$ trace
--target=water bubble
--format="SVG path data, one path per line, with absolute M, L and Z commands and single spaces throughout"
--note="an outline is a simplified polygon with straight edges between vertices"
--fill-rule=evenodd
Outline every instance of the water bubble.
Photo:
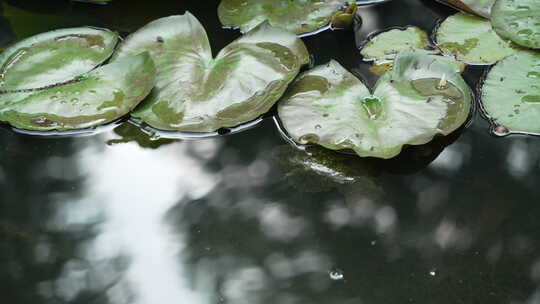
M 374 240 L 369 243 L 373 246 L 376 245 L 376 241 Z
M 58 99 L 58 96 L 54 95 L 50 97 L 51 100 L 55 100 Z
M 299 141 L 301 144 L 316 143 L 319 141 L 319 137 L 315 134 L 305 134 L 299 138 Z
M 429 275 L 432 276 L 436 276 L 437 274 L 437 269 L 433 268 L 435 269 L 431 269 L 429 272 Z
M 71 102 L 75 103 L 79 101 L 79 99 L 77 98 L 73 98 L 72 97 Z
M 320 129 L 323 127 L 321 125 L 317 124 L 317 126 L 316 124 L 314 128 L 316 129 Z
M 161 136 L 159 134 L 155 133 L 154 133 L 148 138 L 152 141 L 156 141 L 161 139 Z
M 529 72 L 527 75 L 528 78 L 539 79 L 540 79 L 540 72 Z
M 437 86 L 436 87 L 437 90 L 443 90 L 447 89 L 447 77 L 444 73 L 440 80 Z
M 344 275 L 342 270 L 338 269 L 334 269 L 329 272 L 329 276 L 331 280 L 337 281 L 342 280 L 344 279 Z
M 497 136 L 505 136 L 509 134 L 510 132 L 511 131 L 507 128 L 501 125 L 499 125 L 495 127 L 494 128 L 492 132 L 492 133 Z

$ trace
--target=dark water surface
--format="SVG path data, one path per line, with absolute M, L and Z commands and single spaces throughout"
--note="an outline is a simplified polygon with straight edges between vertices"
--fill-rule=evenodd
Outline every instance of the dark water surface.
M 269 119 L 255 129 L 227 137 L 196 141 L 151 140 L 128 124 L 94 136 L 50 139 L 15 134 L 7 129 L 0 129 L 0 304 L 81 303 L 203 304 L 218 303 L 326 304 L 481 303 L 540 303 L 540 152 L 540 140 L 529 137 L 494 138 L 487 133 L 488 123 L 475 116 L 471 128 L 423 147 L 409 148 L 398 159 L 389 161 L 362 159 L 311 149 L 308 154 L 289 148 Z M 220 29 L 215 1 L 176 1 L 177 5 L 163 2 L 115 0 L 110 6 L 96 6 L 58 1 L 3 1 L 0 43 L 4 45 L 16 39 L 60 27 L 90 25 L 106 27 L 128 33 L 154 18 L 191 11 L 205 25 L 215 52 L 239 35 L 236 31 Z M 365 25 L 357 35 L 359 43 L 369 33 L 393 26 L 416 25 L 428 30 L 453 10 L 428 0 L 395 0 L 383 5 L 360 9 Z M 334 58 L 372 84 L 377 78 L 370 75 L 355 46 L 353 32 L 328 32 L 305 39 L 318 65 Z M 475 86 L 482 69 L 468 69 L 466 79 Z

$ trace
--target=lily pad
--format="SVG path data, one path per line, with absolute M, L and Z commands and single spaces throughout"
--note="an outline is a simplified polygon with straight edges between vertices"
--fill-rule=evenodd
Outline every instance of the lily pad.
M 362 48 L 361 53 L 365 60 L 372 61 L 380 61 L 393 60 L 399 52 L 406 50 L 428 49 L 430 48 L 428 34 L 421 29 L 415 26 L 410 26 L 405 28 L 398 28 L 383 32 L 372 37 Z
M 39 88 L 69 80 L 80 74 L 88 72 L 109 58 L 114 51 L 118 38 L 117 34 L 107 30 L 84 27 L 57 30 L 37 35 L 23 40 L 8 48 L 0 54 L 0 91 L 11 91 L 35 88 Z
M 522 46 L 535 49 L 540 49 L 540 1 L 536 0 L 497 0 L 494 5 L 492 11 L 492 16 L 491 21 L 494 28 L 501 36 L 511 40 Z
M 491 12 L 492 7 L 496 0 L 438 0 L 438 1 L 449 4 L 460 9 L 465 11 L 471 13 L 481 16 L 485 18 L 490 18 Z
M 399 52 L 403 51 L 414 50 L 430 56 L 437 56 L 439 52 L 431 49 L 427 33 L 418 27 L 410 26 L 409 27 L 392 29 L 375 35 L 368 39 L 362 48 L 361 53 L 365 61 L 373 61 L 373 65 L 370 69 L 373 73 L 379 76 L 391 70 L 395 58 Z M 465 65 L 449 57 L 438 56 L 433 58 L 445 61 L 455 67 L 456 71 L 461 72 L 465 69 Z
M 483 85 L 482 92 L 482 103 L 485 111 L 495 125 L 500 127 L 496 130 L 500 135 L 504 135 L 510 132 L 527 132 L 540 133 L 540 53 L 532 51 L 521 51 L 503 60 L 493 67 L 488 74 Z
M 204 28 L 192 14 L 186 13 L 185 15 L 162 18 L 150 23 L 128 37 L 120 47 L 113 60 L 145 51 L 149 51 L 156 63 L 158 74 L 155 88 L 150 97 L 131 115 L 141 118 L 152 127 L 163 130 L 191 132 L 210 132 L 225 127 L 232 127 L 254 119 L 267 112 L 282 95 L 288 85 L 298 73 L 301 67 L 308 62 L 308 53 L 302 41 L 292 33 L 263 24 L 228 45 L 214 59 Z
M 155 79 L 155 67 L 149 54 L 146 53 L 126 58 L 99 68 L 87 74 L 84 79 L 76 80 L 71 83 L 32 92 L 0 94 L 0 98 L 4 101 L 11 99 L 15 102 L 3 102 L 10 105 L 0 108 L 0 120 L 20 129 L 40 131 L 85 129 L 111 122 L 127 114 L 142 100 L 146 97 L 153 87 Z
M 430 142 L 436 134 L 448 135 L 462 125 L 467 119 L 471 105 L 471 91 L 460 75 L 449 65 L 424 54 L 411 51 L 399 53 L 396 59 L 393 70 L 383 75 L 377 83 L 373 93 L 353 75 L 335 61 L 302 74 L 292 85 L 289 91 L 278 106 L 278 113 L 285 129 L 295 142 L 302 144 L 317 144 L 333 150 L 349 149 L 354 151 L 361 157 L 391 158 L 399 154 L 404 145 L 419 145 Z
M 511 42 L 503 40 L 493 29 L 489 21 L 481 18 L 462 13 L 458 13 L 447 18 L 439 27 L 436 35 L 437 45 L 442 52 L 450 55 L 461 61 L 471 64 L 480 64 L 493 63 L 503 59 L 515 52 Z
M 255 1 L 251 0 L 222 0 L 218 8 L 219 19 L 224 26 L 240 28 L 242 32 L 247 32 L 254 28 L 262 22 L 267 21 L 273 26 L 280 27 L 297 34 L 312 32 L 328 25 L 332 17 L 348 0 L 259 0 Z

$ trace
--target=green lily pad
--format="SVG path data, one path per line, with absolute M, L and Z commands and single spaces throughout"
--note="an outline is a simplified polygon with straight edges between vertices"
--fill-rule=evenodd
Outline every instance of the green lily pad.
M 383 61 L 393 60 L 399 52 L 407 50 L 413 50 L 422 49 L 426 50 L 430 49 L 429 41 L 427 33 L 421 29 L 415 26 L 411 26 L 404 28 L 398 28 L 383 32 L 372 37 L 362 48 L 361 53 L 365 60 L 382 62 Z
M 302 144 L 317 144 L 333 150 L 349 149 L 354 151 L 361 157 L 391 158 L 399 154 L 404 145 L 420 145 L 431 141 L 436 134 L 447 135 L 454 131 L 466 121 L 471 107 L 471 91 L 460 75 L 449 65 L 443 62 L 413 51 L 399 53 L 396 59 L 393 70 L 383 75 L 377 83 L 373 93 L 359 80 L 335 61 L 302 74 L 292 85 L 288 93 L 279 104 L 278 113 L 285 129 L 295 142 Z
M 232 127 L 254 119 L 267 112 L 280 97 L 303 65 L 308 62 L 308 53 L 302 41 L 292 33 L 263 24 L 228 45 L 213 59 L 207 36 L 203 27 L 193 15 L 186 13 L 185 15 L 162 18 L 150 23 L 128 37 L 120 47 L 113 60 L 145 51 L 149 51 L 155 61 L 158 72 L 156 87 L 150 96 L 132 115 L 141 118 L 152 127 L 163 130 L 194 132 L 210 132 L 225 127 Z
M 109 58 L 114 51 L 118 38 L 116 33 L 100 29 L 83 27 L 57 30 L 41 34 L 25 39 L 6 49 L 0 55 L 0 91 L 11 91 L 35 88 L 39 88 L 69 80 L 80 74 L 88 72 Z
M 481 16 L 485 18 L 490 18 L 491 12 L 492 7 L 496 0 L 438 0 L 444 2 L 442 3 L 447 3 L 458 8 L 467 12 L 475 14 Z
M 0 120 L 20 129 L 40 131 L 84 129 L 111 122 L 127 114 L 142 100 L 150 93 L 155 81 L 155 67 L 149 54 L 146 53 L 126 58 L 99 68 L 91 72 L 83 79 L 75 80 L 71 83 L 32 92 L 0 94 L 0 99 L 5 100 L 13 99 L 13 102 L 3 102 L 8 105 L 0 109 Z
M 369 39 L 362 48 L 361 53 L 365 61 L 373 61 L 373 65 L 370 69 L 373 73 L 380 76 L 386 72 L 392 70 L 393 63 L 395 58 L 399 52 L 413 50 L 417 52 L 421 52 L 427 55 L 432 56 L 436 59 L 442 60 L 455 67 L 456 71 L 462 72 L 466 65 L 449 57 L 438 56 L 438 51 L 431 49 L 429 42 L 427 33 L 418 27 L 412 26 L 408 26 L 410 27 L 393 29 L 375 35 Z
M 267 21 L 273 26 L 280 27 L 297 34 L 312 32 L 328 25 L 335 12 L 348 1 L 346 0 L 260 0 L 256 1 L 248 0 L 222 0 L 218 8 L 219 19 L 224 26 L 240 28 L 242 32 L 246 32 L 254 28 L 262 22 Z
M 502 135 L 511 132 L 529 132 L 540 133 L 540 53 L 531 51 L 521 51 L 501 61 L 491 69 L 486 78 L 482 90 L 482 103 L 485 111 L 496 126 L 502 126 L 496 131 Z
M 501 36 L 510 39 L 519 45 L 530 48 L 536 49 L 540 49 L 540 1 L 536 0 L 497 0 L 492 9 L 492 16 L 491 21 L 494 28 Z
M 484 19 L 462 13 L 458 13 L 447 18 L 440 26 L 436 34 L 437 46 L 444 53 L 452 56 L 461 61 L 471 64 L 478 64 L 493 63 L 503 59 L 515 52 L 511 42 L 503 40 L 492 28 L 490 22 Z

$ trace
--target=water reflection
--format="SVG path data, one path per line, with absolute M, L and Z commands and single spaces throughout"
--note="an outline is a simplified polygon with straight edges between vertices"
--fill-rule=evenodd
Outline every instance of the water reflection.
M 225 303 L 536 303 L 540 302 L 539 188 L 539 142 L 530 138 L 491 138 L 487 133 L 487 124 L 481 120 L 461 134 L 435 140 L 432 144 L 408 149 L 397 159 L 386 161 L 358 158 L 318 149 L 301 152 L 285 145 L 269 120 L 258 128 L 237 135 L 195 142 L 155 142 L 126 126 L 94 137 L 50 139 L 21 136 L 0 128 L 0 263 L 1 303 L 188 303 L 192 304 Z M 357 51 L 340 42 L 354 43 L 345 32 L 316 41 L 308 38 L 312 50 L 327 42 L 329 51 L 315 60 L 338 56 L 351 67 L 361 64 Z M 393 9 L 385 19 L 402 13 L 400 1 L 393 1 Z M 230 40 L 217 31 L 218 45 Z M 208 2 L 197 7 L 202 13 Z

